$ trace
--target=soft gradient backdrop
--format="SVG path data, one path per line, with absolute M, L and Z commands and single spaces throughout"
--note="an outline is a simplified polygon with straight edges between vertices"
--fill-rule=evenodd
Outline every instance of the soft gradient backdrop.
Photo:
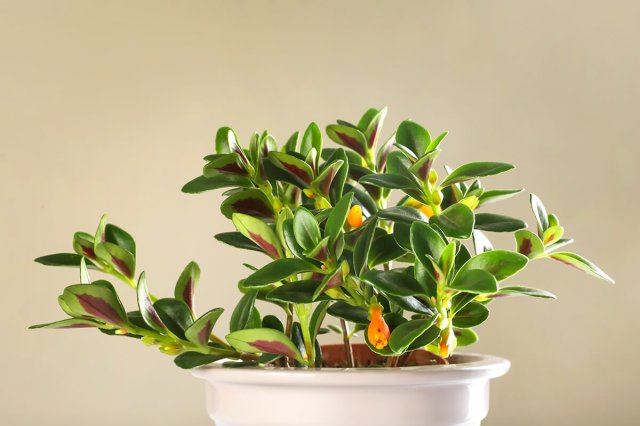
M 218 244 L 211 236 L 232 227 L 218 212 L 219 192 L 193 196 L 180 193 L 180 185 L 200 173 L 202 155 L 212 152 L 215 129 L 228 124 L 246 141 L 252 131 L 267 128 L 281 140 L 313 119 L 323 126 L 338 118 L 356 120 L 367 107 L 389 105 L 385 137 L 403 119 L 412 118 L 435 132 L 450 130 L 441 159 L 453 166 L 476 160 L 508 161 L 518 165 L 517 171 L 490 180 L 497 187 L 523 187 L 538 194 L 578 242 L 572 248 L 598 263 L 618 281 L 615 287 L 553 262 L 536 262 L 512 283 L 546 288 L 558 294 L 559 301 L 518 298 L 493 303 L 492 318 L 480 327 L 481 341 L 472 350 L 505 356 L 514 363 L 510 374 L 492 383 L 491 411 L 485 425 L 637 425 L 639 287 L 637 280 L 638 214 L 640 103 L 640 1 L 406 1 L 386 2 L 226 1 L 0 1 L 0 175 L 2 302 L 0 411 L 4 425 L 207 425 L 202 384 L 172 365 L 172 359 L 127 339 L 108 338 L 93 331 L 26 331 L 29 324 L 62 318 L 55 301 L 63 286 L 76 282 L 76 271 L 46 268 L 31 261 L 39 255 L 69 250 L 73 231 L 93 231 L 102 212 L 134 234 L 139 244 L 139 270 L 146 270 L 154 293 L 169 294 L 182 267 L 193 258 L 203 267 L 198 305 L 232 308 L 237 298 L 236 283 L 246 272 L 241 261 L 262 262 L 264 258 Z M 496 212 L 531 217 L 525 195 L 495 206 Z

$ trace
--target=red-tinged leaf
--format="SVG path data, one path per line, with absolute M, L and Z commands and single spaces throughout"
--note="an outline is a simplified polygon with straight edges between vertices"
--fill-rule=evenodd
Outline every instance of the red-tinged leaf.
M 544 253 L 545 249 L 542 241 L 537 235 L 530 231 L 525 229 L 523 229 L 515 232 L 517 251 L 531 259 L 535 258 Z
M 311 167 L 304 161 L 298 158 L 288 154 L 277 152 L 271 152 L 268 157 L 271 162 L 277 167 L 293 176 L 300 184 L 301 186 L 306 187 L 310 184 L 314 177 L 314 173 Z
M 263 192 L 257 189 L 249 189 L 231 194 L 221 205 L 221 211 L 225 217 L 231 219 L 233 213 L 240 213 L 252 216 L 273 219 L 274 217 L 274 210 L 272 205 Z
M 188 306 L 192 313 L 195 313 L 194 298 L 195 289 L 200 277 L 200 268 L 198 264 L 192 261 L 184 269 L 178 279 L 174 291 L 175 298 L 184 302 Z
M 130 252 L 110 242 L 103 242 L 105 243 L 100 243 L 95 246 L 95 250 L 98 258 L 113 266 L 119 273 L 128 278 L 132 279 L 135 275 L 135 268 L 136 260 L 134 255 Z
M 377 156 L 377 164 L 376 168 L 378 172 L 382 172 L 385 170 L 388 157 L 394 146 L 396 142 L 395 139 L 395 133 L 379 148 Z
M 111 284 L 105 281 L 97 281 L 90 285 L 83 284 L 73 285 L 65 288 L 62 296 L 65 303 L 71 311 L 82 316 L 86 316 L 100 320 L 107 323 L 122 327 L 126 327 L 128 323 L 126 313 L 119 299 L 115 290 Z
M 226 340 L 238 351 L 250 353 L 269 353 L 286 356 L 304 364 L 305 362 L 298 349 L 288 337 L 283 333 L 277 330 L 266 328 L 256 328 L 252 329 L 246 329 L 233 332 L 226 336 Z
M 274 230 L 268 225 L 260 219 L 247 215 L 236 213 L 232 215 L 232 220 L 237 230 L 243 235 L 248 238 L 256 244 L 267 254 L 274 259 L 278 259 L 283 257 L 283 249 L 279 239 Z
M 216 154 L 223 154 L 236 153 L 241 159 L 247 165 L 249 162 L 244 152 L 238 143 L 236 134 L 231 128 L 227 127 L 222 127 L 217 131 L 216 138 Z
M 218 319 L 223 312 L 223 308 L 215 308 L 206 313 L 196 320 L 185 332 L 186 338 L 191 342 L 198 345 L 206 347 L 208 344 L 211 333 Z
M 330 164 L 315 178 L 311 184 L 312 188 L 318 191 L 321 195 L 325 197 L 329 197 L 329 192 L 333 181 L 339 170 L 343 164 L 343 160 L 337 160 Z
M 437 157 L 441 151 L 437 149 L 431 151 L 424 155 L 409 168 L 421 181 L 426 182 L 428 181 L 429 174 L 432 168 L 434 162 Z
M 66 329 L 89 328 L 94 328 L 99 327 L 103 324 L 87 319 L 71 318 L 72 319 L 67 319 L 50 323 L 34 325 L 30 326 L 29 329 Z
M 88 258 L 94 260 L 98 259 L 97 258 L 94 248 L 94 236 L 87 233 L 81 232 L 75 232 L 73 239 L 73 247 L 75 252 L 80 255 Z
M 149 295 L 146 283 L 146 275 L 143 271 L 139 278 L 136 289 L 138 306 L 142 317 L 145 323 L 154 329 L 163 332 L 167 330 L 167 328 L 154 307 Z
M 368 146 L 371 150 L 376 144 L 385 119 L 387 112 L 387 107 L 385 107 L 380 110 L 375 112 L 371 118 L 367 126 L 363 129 L 366 140 L 367 140 Z
M 361 131 L 352 127 L 341 125 L 329 125 L 326 129 L 327 134 L 334 142 L 347 147 L 355 151 L 361 155 L 364 156 L 368 147 L 367 139 Z
M 343 284 L 342 272 L 341 268 L 337 268 L 334 272 L 325 276 L 321 283 L 316 289 L 313 295 L 313 300 L 315 300 L 322 294 L 329 289 L 337 287 Z
M 578 269 L 589 274 L 601 279 L 614 283 L 614 280 L 597 266 L 583 257 L 577 254 L 569 252 L 558 252 L 544 255 L 544 257 L 548 257 L 555 260 Z
M 218 174 L 227 174 L 243 176 L 247 176 L 248 172 L 239 155 L 236 152 L 227 154 L 217 158 L 204 166 L 203 171 L 203 175 L 206 177 L 212 177 Z

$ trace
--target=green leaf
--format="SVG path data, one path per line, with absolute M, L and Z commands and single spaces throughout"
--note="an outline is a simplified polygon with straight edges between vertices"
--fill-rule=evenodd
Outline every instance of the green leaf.
M 239 155 L 236 152 L 222 155 L 217 157 L 205 165 L 203 169 L 203 176 L 210 178 L 217 175 L 222 174 L 240 176 L 248 176 L 249 174 L 246 165 Z
M 353 263 L 356 275 L 361 275 L 367 267 L 368 263 L 368 258 L 377 226 L 378 220 L 376 216 L 370 218 L 364 226 L 364 230 L 357 241 L 354 248 L 353 255 Z
M 425 266 L 428 268 L 432 265 L 426 256 L 432 257 L 438 263 L 442 254 L 446 246 L 446 243 L 440 235 L 431 225 L 421 222 L 415 222 L 411 225 L 410 232 L 410 238 L 411 248 L 416 255 L 416 258 Z
M 494 250 L 482 253 L 473 257 L 463 265 L 459 273 L 469 270 L 484 270 L 494 275 L 497 281 L 502 281 L 516 273 L 526 266 L 528 262 L 528 258 L 518 253 L 506 250 Z
M 279 318 L 274 315 L 267 315 L 262 318 L 262 328 L 269 328 L 284 332 L 284 326 L 280 320 Z
M 200 346 L 207 347 L 211 333 L 218 319 L 224 310 L 221 308 L 214 308 L 197 319 L 185 332 L 185 336 L 188 341 Z
M 304 161 L 292 155 L 279 152 L 270 152 L 268 157 L 272 164 L 289 174 L 297 182 L 300 187 L 306 188 L 312 181 L 314 177 L 314 173 L 311 167 Z
M 129 252 L 135 256 L 136 254 L 136 246 L 135 242 L 133 238 L 129 233 L 115 225 L 111 224 L 107 224 L 105 227 L 105 235 L 106 241 L 114 244 Z
M 80 269 L 80 283 L 83 284 L 89 284 L 91 283 L 91 279 L 88 270 L 85 258 L 81 258 Z
M 317 221 L 313 215 L 309 211 L 301 207 L 296 210 L 293 220 L 293 230 L 296 240 L 303 249 L 308 250 L 312 250 L 320 242 L 321 236 L 320 229 Z
M 614 283 L 614 280 L 592 262 L 577 254 L 569 252 L 555 252 L 557 253 L 545 254 L 544 256 L 574 267 L 598 278 Z
M 537 235 L 530 231 L 525 229 L 517 231 L 514 235 L 516 240 L 516 248 L 519 253 L 526 256 L 531 259 L 535 258 L 544 253 L 545 249 L 542 241 Z
M 456 274 L 454 280 L 449 284 L 449 288 L 466 292 L 479 294 L 494 293 L 498 290 L 498 286 L 496 278 L 489 272 L 481 269 L 465 269 Z
M 379 187 L 393 189 L 401 189 L 413 187 L 413 183 L 411 179 L 405 176 L 398 174 L 375 174 L 371 173 L 373 174 L 368 174 L 362 177 L 359 181 L 362 184 L 368 184 L 373 185 Z
M 473 293 L 463 292 L 457 292 L 451 299 L 450 315 L 454 315 L 468 304 L 473 301 L 474 301 L 478 294 Z
M 153 305 L 159 316 L 162 321 L 171 332 L 180 339 L 185 340 L 185 332 L 193 323 L 193 319 L 192 314 L 188 306 L 183 301 L 172 298 L 165 298 L 157 300 Z
M 371 246 L 368 257 L 368 267 L 372 268 L 378 265 L 392 261 L 401 257 L 406 253 L 404 249 L 398 245 L 393 235 L 386 234 L 378 238 L 375 238 Z
M 298 243 L 296 240 L 293 229 L 293 219 L 286 219 L 283 223 L 282 229 L 284 242 L 292 254 L 296 257 L 301 259 L 305 259 L 304 250 Z
M 241 187 L 248 188 L 252 186 L 251 180 L 243 176 L 224 174 L 218 174 L 211 177 L 199 176 L 190 181 L 183 186 L 181 190 L 183 193 L 196 194 L 211 190 L 227 187 Z
M 342 149 L 337 149 L 329 158 L 327 162 L 331 163 L 337 160 L 343 160 L 343 165 L 338 170 L 331 184 L 330 197 L 331 202 L 335 205 L 343 196 L 344 187 L 349 173 L 349 159 L 346 151 Z M 356 156 L 358 154 L 350 153 Z
M 185 369 L 190 369 L 213 363 L 222 359 L 226 358 L 226 356 L 208 354 L 204 354 L 197 352 L 185 352 L 174 358 L 174 363 L 179 367 Z
M 415 164 L 410 167 L 410 171 L 414 173 L 422 182 L 427 182 L 434 162 L 437 157 L 441 151 L 437 149 L 429 152 L 418 159 Z
M 479 197 L 479 206 L 496 202 L 504 200 L 512 197 L 522 192 L 524 189 L 513 189 L 511 190 L 485 190 Z
M 94 236 L 84 232 L 76 232 L 73 237 L 73 246 L 74 250 L 77 254 L 93 260 L 97 260 L 97 258 L 94 247 L 95 247 L 95 238 Z
M 409 352 L 417 349 L 424 348 L 438 338 L 441 331 L 437 326 L 433 325 L 409 345 L 404 351 Z
M 300 259 L 288 259 L 278 259 L 268 264 L 255 272 L 244 280 L 244 285 L 247 287 L 263 287 L 302 272 L 308 272 L 315 271 L 318 269 L 310 263 Z
M 547 211 L 541 201 L 533 192 L 530 196 L 530 204 L 537 222 L 538 234 L 542 238 L 543 233 L 549 226 Z
M 416 313 L 423 314 L 431 316 L 435 313 L 433 309 L 416 297 L 412 296 L 398 296 L 386 293 L 385 295 L 390 301 L 395 303 L 399 307 L 404 310 Z
M 396 144 L 404 147 L 414 154 L 415 158 L 420 158 L 425 153 L 431 142 L 430 136 L 427 130 L 415 122 L 408 120 L 406 120 L 401 123 L 396 132 Z
M 256 328 L 254 329 L 246 329 L 233 332 L 226 336 L 226 340 L 237 350 L 241 352 L 254 353 L 268 353 L 287 356 L 301 363 L 305 363 L 298 349 L 288 337 L 283 333 L 274 329 L 264 328 Z
M 89 328 L 94 328 L 99 327 L 104 325 L 92 320 L 77 318 L 71 318 L 54 322 L 42 324 L 33 325 L 28 328 L 31 329 L 66 329 Z
M 421 212 L 417 209 L 412 207 L 406 206 L 396 206 L 381 210 L 378 212 L 378 216 L 380 219 L 393 221 L 396 222 L 401 222 L 412 223 L 415 221 L 421 221 L 423 222 L 427 220 L 427 217 Z
M 561 239 L 564 233 L 564 227 L 556 225 L 555 226 L 551 226 L 546 229 L 543 233 L 543 237 L 542 237 L 544 245 L 549 245 Z
M 230 325 L 229 327 L 230 331 L 237 331 L 245 328 L 249 322 L 254 308 L 257 295 L 257 291 L 253 290 L 246 293 L 240 300 L 232 313 L 230 320 Z
M 416 281 L 414 277 L 404 273 L 396 271 L 388 271 L 370 270 L 361 277 L 364 281 L 380 291 L 399 296 L 409 296 L 423 294 L 424 292 L 420 284 Z
M 522 295 L 541 298 L 557 299 L 557 296 L 545 290 L 521 286 L 506 286 L 508 287 L 503 287 L 498 291 L 497 295 Z
M 394 329 L 389 338 L 389 345 L 391 350 L 396 353 L 402 353 L 417 339 L 430 328 L 436 318 L 435 316 L 429 319 L 420 319 L 410 320 L 401 324 Z
M 262 252 L 262 249 L 255 244 L 254 242 L 247 238 L 239 232 L 224 232 L 224 233 L 215 234 L 214 238 L 219 241 L 225 244 L 229 245 L 233 247 L 255 251 Z
M 344 160 L 336 160 L 331 163 L 325 166 L 321 173 L 311 182 L 311 187 L 324 197 L 326 198 L 330 196 L 329 195 L 333 181 L 344 164 Z
M 130 252 L 110 242 L 104 242 L 96 245 L 95 250 L 98 257 L 102 260 L 113 266 L 116 271 L 117 271 L 127 278 L 133 279 L 135 275 L 135 270 L 136 260 L 134 255 Z
M 366 121 L 365 116 L 359 123 L 359 127 L 363 131 L 369 147 L 371 149 L 376 145 L 379 135 L 381 129 L 385 118 L 387 113 L 387 107 L 385 107 L 375 113 L 368 122 L 365 128 L 361 127 Z M 373 111 L 377 111 L 374 108 Z
M 452 240 L 445 248 L 442 253 L 438 265 L 442 271 L 445 277 L 449 276 L 454 267 L 455 258 L 456 252 L 456 243 Z
M 364 211 L 368 212 L 371 215 L 375 214 L 378 210 L 376 202 L 360 183 L 352 182 L 345 185 L 345 190 L 354 193 L 355 200 L 354 204 L 360 204 Z
M 174 291 L 174 296 L 175 298 L 184 302 L 188 306 L 192 313 L 195 313 L 195 289 L 200 277 L 200 268 L 198 264 L 192 260 L 184 269 L 178 279 Z
M 227 199 L 223 201 L 220 208 L 223 215 L 231 220 L 233 213 L 240 213 L 252 216 L 273 219 L 275 214 L 272 206 L 270 202 L 262 191 L 258 189 L 247 189 L 231 194 Z
M 480 230 L 495 232 L 512 232 L 526 228 L 527 224 L 523 220 L 497 214 L 489 213 L 475 213 L 475 223 L 474 228 Z
M 441 182 L 440 186 L 442 187 L 484 176 L 489 176 L 499 174 L 505 172 L 514 168 L 514 166 L 506 163 L 494 162 L 472 162 L 459 167 L 454 170 Z
M 474 214 L 472 210 L 464 204 L 456 203 L 445 209 L 440 215 L 434 216 L 430 219 L 430 223 L 437 225 L 449 238 L 466 239 L 470 237 L 474 227 Z
M 288 303 L 302 304 L 314 302 L 314 294 L 320 283 L 316 280 L 302 280 L 300 281 L 296 281 L 284 284 L 267 293 L 266 299 L 272 301 L 276 301 Z
M 283 249 L 278 237 L 272 228 L 260 219 L 240 213 L 233 213 L 232 218 L 233 224 L 240 233 L 252 241 L 258 246 L 267 254 L 274 259 L 283 258 Z
M 73 253 L 58 253 L 39 257 L 33 260 L 43 265 L 50 266 L 75 267 L 79 267 L 83 256 Z M 96 269 L 95 265 L 90 263 L 86 266 L 90 269 Z
M 341 125 L 330 125 L 326 127 L 326 132 L 329 138 L 340 145 L 347 147 L 364 156 L 368 148 L 368 144 L 365 135 L 359 130 L 352 127 Z
M 454 334 L 457 339 L 457 346 L 460 347 L 468 346 L 478 341 L 479 338 L 476 332 L 471 329 L 467 328 L 468 329 L 462 329 L 454 328 Z
M 215 141 L 216 154 L 227 154 L 232 152 L 236 152 L 239 148 L 237 137 L 235 133 L 231 128 L 227 127 L 222 127 L 217 130 Z
M 149 296 L 146 281 L 146 276 L 145 272 L 142 272 L 139 277 L 136 290 L 137 294 L 137 301 L 140 312 L 145 324 L 146 324 L 153 329 L 162 332 L 164 332 L 168 329 L 161 319 L 153 305 L 153 304 Z
M 574 240 L 570 238 L 562 238 L 557 241 L 551 244 L 546 247 L 546 253 L 550 253 L 555 250 L 559 249 L 559 248 L 572 243 L 574 242 Z
M 65 304 L 73 312 L 80 316 L 86 316 L 91 318 L 95 318 L 106 323 L 125 328 L 128 324 L 126 312 L 112 285 L 106 281 L 99 280 L 90 285 L 83 284 L 73 285 L 65 288 L 62 296 Z
M 333 208 L 329 216 L 328 216 L 324 231 L 325 235 L 329 236 L 331 243 L 335 242 L 338 236 L 342 231 L 350 209 L 353 198 L 353 192 L 349 192 L 343 196 Z
M 306 157 L 309 152 L 314 148 L 315 148 L 317 155 L 315 160 L 317 165 L 318 161 L 319 163 L 320 154 L 322 150 L 322 135 L 320 130 L 318 126 L 315 122 L 311 122 L 306 129 L 302 138 L 299 153 Z
M 459 311 L 455 315 L 452 320 L 453 325 L 458 328 L 472 328 L 484 322 L 489 317 L 489 310 L 481 303 L 472 301 Z
M 351 305 L 345 302 L 338 301 L 334 303 L 328 308 L 327 313 L 332 316 L 346 320 L 358 324 L 369 324 L 368 311 L 361 307 Z

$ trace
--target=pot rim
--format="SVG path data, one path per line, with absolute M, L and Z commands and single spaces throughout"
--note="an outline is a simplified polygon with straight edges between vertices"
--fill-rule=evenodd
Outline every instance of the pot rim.
M 400 367 L 300 369 L 279 367 L 262 367 L 224 368 L 219 362 L 191 370 L 193 376 L 214 383 L 230 383 L 255 385 L 312 386 L 364 386 L 371 385 L 387 387 L 410 385 L 418 385 L 425 386 L 477 381 L 481 379 L 493 379 L 503 375 L 510 369 L 510 361 L 498 356 L 468 353 L 457 354 L 458 359 L 463 361 L 455 364 Z

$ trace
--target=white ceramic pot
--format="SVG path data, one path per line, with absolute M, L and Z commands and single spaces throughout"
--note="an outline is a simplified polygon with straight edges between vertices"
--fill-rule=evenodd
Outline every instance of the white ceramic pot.
M 430 426 L 479 425 L 488 413 L 489 391 L 489 380 L 504 375 L 511 365 L 508 360 L 491 356 L 471 354 L 459 354 L 456 364 L 393 368 L 365 368 L 345 369 L 333 368 L 314 370 L 275 368 L 264 369 L 250 368 L 225 368 L 215 365 L 195 369 L 192 375 L 206 381 L 206 402 L 208 414 L 218 426 Z

